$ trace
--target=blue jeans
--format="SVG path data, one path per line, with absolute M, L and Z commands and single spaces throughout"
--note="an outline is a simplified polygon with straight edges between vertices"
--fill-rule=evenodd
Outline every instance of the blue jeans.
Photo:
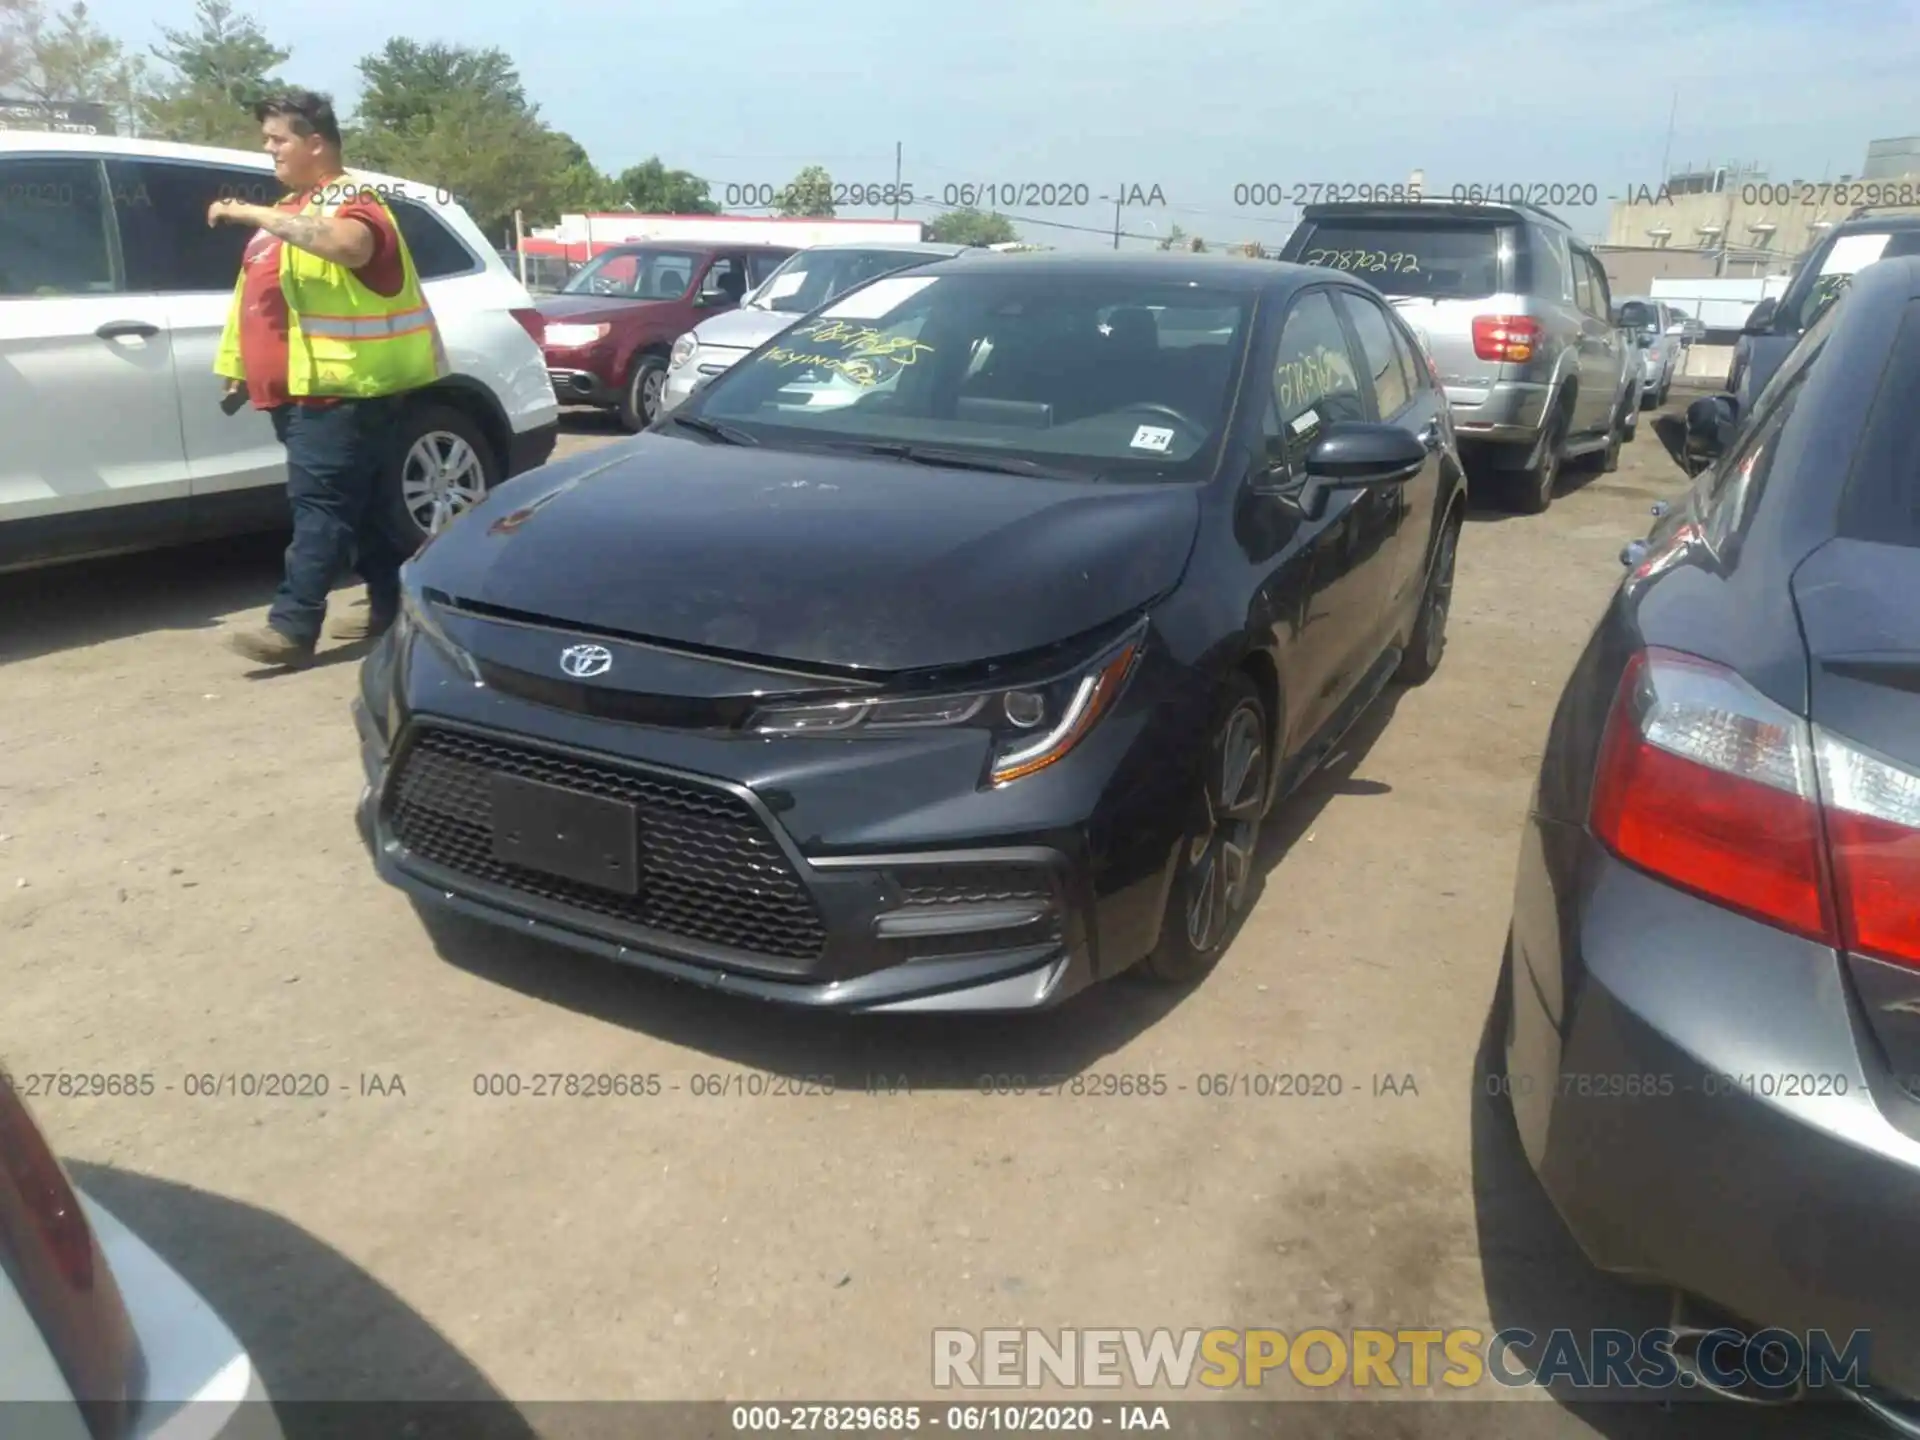
M 382 489 L 391 463 L 399 397 L 384 398 L 342 401 L 324 408 L 285 404 L 270 411 L 275 432 L 287 451 L 287 487 L 293 523 L 293 537 L 285 553 L 285 575 L 268 615 L 269 626 L 298 643 L 315 644 L 322 632 L 329 590 L 351 568 L 366 582 L 372 619 L 390 618 L 398 611 L 400 567 L 417 547 L 418 536 L 400 535 L 395 510 Z

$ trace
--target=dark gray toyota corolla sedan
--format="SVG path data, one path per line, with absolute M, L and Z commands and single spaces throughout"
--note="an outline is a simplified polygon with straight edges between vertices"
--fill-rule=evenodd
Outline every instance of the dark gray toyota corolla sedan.
M 1632 567 L 1558 702 L 1524 835 L 1503 991 L 1506 1091 L 1526 1153 L 1572 1233 L 1599 1267 L 1664 1286 L 1737 1323 L 1871 1336 L 1867 1373 L 1879 1397 L 1920 1392 L 1920 816 L 1920 257 L 1874 264 L 1807 334 L 1740 425 L 1735 445 L 1624 559 Z
M 364 663 L 358 716 L 368 781 L 360 820 L 381 875 L 419 895 L 586 951 L 768 1001 L 865 1009 L 1036 1009 L 1125 970 L 1186 984 L 1214 964 L 1256 891 L 1261 819 L 1324 760 L 1384 686 L 1425 681 L 1440 664 L 1466 494 L 1444 393 L 1413 332 L 1357 277 L 1226 257 L 980 256 L 896 273 L 852 289 L 743 358 L 628 446 L 563 461 L 502 487 L 439 534 L 408 566 L 404 615 Z

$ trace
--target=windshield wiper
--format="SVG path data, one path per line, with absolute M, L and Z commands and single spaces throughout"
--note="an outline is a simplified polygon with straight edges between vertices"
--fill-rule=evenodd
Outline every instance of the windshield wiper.
M 757 445 L 759 440 L 732 426 L 698 417 L 681 415 L 676 413 L 666 416 L 667 423 L 679 425 L 724 443 L 738 445 Z
M 984 456 L 968 452 L 899 443 L 878 443 L 853 446 L 864 453 L 933 466 L 1020 475 L 1039 478 L 1078 479 L 1099 478 L 1081 472 L 1059 467 L 1051 467 L 1026 459 Z

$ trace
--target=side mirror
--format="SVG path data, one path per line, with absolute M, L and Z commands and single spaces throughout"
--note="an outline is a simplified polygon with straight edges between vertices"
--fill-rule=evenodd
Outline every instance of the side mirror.
M 1743 333 L 1750 335 L 1770 335 L 1773 330 L 1773 323 L 1779 307 L 1778 297 L 1768 297 L 1760 301 L 1749 315 L 1743 327 Z
M 1315 442 L 1304 459 L 1304 482 L 1298 493 L 1299 508 L 1310 518 L 1319 518 L 1328 494 L 1342 489 L 1358 489 L 1377 484 L 1403 484 L 1419 473 L 1429 459 L 1429 452 L 1420 439 L 1396 425 L 1361 422 L 1335 422 Z

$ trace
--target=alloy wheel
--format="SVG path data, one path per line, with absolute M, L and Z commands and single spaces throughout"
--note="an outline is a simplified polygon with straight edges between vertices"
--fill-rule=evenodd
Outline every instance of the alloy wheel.
M 1453 588 L 1459 531 L 1458 525 L 1449 525 L 1443 537 L 1442 550 L 1431 581 L 1427 603 L 1426 650 L 1425 660 L 1429 669 L 1437 667 L 1444 650 Z
M 636 378 L 635 384 L 636 392 L 634 410 L 644 424 L 651 424 L 657 417 L 667 378 L 666 369 L 657 367 L 644 367 Z
M 1188 844 L 1189 883 L 1186 928 L 1188 943 L 1196 953 L 1207 954 L 1221 945 L 1247 898 L 1264 792 L 1266 768 L 1260 715 L 1256 706 L 1242 703 L 1231 713 L 1221 731 L 1218 769 L 1204 790 L 1205 823 Z
M 420 436 L 409 449 L 402 467 L 401 490 L 404 509 L 425 534 L 435 534 L 445 523 L 480 502 L 487 492 L 487 476 L 481 457 L 466 440 L 448 431 L 430 431 Z

